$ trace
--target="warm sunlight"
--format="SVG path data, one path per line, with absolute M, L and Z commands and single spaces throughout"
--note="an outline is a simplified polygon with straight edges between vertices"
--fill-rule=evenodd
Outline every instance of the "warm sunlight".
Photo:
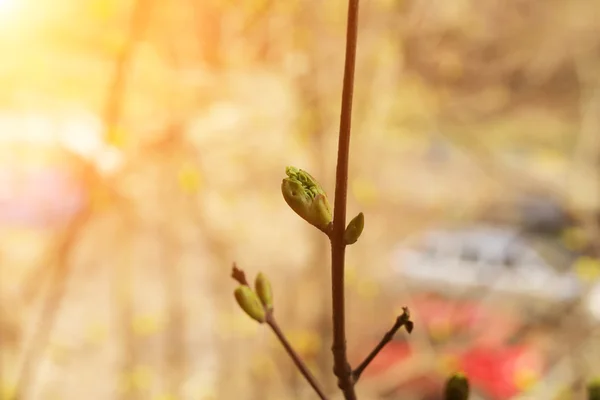
M 13 11 L 17 8 L 19 0 L 0 0 L 0 16 L 9 13 Z
M 26 143 L 34 145 L 61 145 L 83 157 L 90 158 L 103 147 L 101 135 L 102 127 L 100 122 L 92 115 L 74 113 L 68 116 L 30 112 L 0 112 L 0 146 L 5 143 Z
M 600 389 L 600 0 L 350 0 L 328 1 L 284 0 L 0 0 L 0 399 L 252 399 L 455 400 L 600 400 L 585 394 Z

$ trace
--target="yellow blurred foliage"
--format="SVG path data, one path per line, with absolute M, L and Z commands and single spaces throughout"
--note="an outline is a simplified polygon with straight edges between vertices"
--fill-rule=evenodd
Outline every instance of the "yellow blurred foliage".
M 111 18 L 115 13 L 119 4 L 113 1 L 107 0 L 96 0 L 88 2 L 89 9 L 93 16 L 98 20 L 105 21 Z
M 430 326 L 429 331 L 431 338 L 435 341 L 440 341 L 448 339 L 453 333 L 452 325 L 449 320 L 444 320 Z
M 531 369 L 527 368 L 523 368 L 516 371 L 514 379 L 514 383 L 519 390 L 525 391 L 529 389 L 536 383 L 539 378 L 539 376 L 537 372 Z
M 127 143 L 127 133 L 123 129 L 118 127 L 114 127 L 107 132 L 106 139 L 106 143 L 111 146 L 117 148 L 124 148 Z
M 563 243 L 568 249 L 573 251 L 582 250 L 586 246 L 588 242 L 586 233 L 583 229 L 578 227 L 565 229 L 561 233 L 561 239 Z
M 92 211 L 100 211 L 105 210 L 109 207 L 111 199 L 110 194 L 105 187 L 99 186 L 94 184 L 90 189 L 90 207 Z
M 356 269 L 354 266 L 350 265 L 346 267 L 345 272 L 345 277 L 346 283 L 350 286 L 354 285 L 357 281 L 358 277 Z
M 66 345 L 55 343 L 48 345 L 48 351 L 49 357 L 52 361 L 54 363 L 58 365 L 61 364 L 65 364 L 68 360 L 68 349 Z
M 106 341 L 108 332 L 106 326 L 103 324 L 97 323 L 93 323 L 88 326 L 86 330 L 85 338 L 87 343 L 93 345 L 99 345 Z
M 444 375 L 449 375 L 455 372 L 460 365 L 458 357 L 451 355 L 441 355 L 440 357 L 436 358 L 438 361 L 437 367 L 440 372 Z
M 253 362 L 251 366 L 252 373 L 258 377 L 267 379 L 277 374 L 277 365 L 276 365 L 273 357 L 269 354 L 259 353 L 252 358 Z
M 173 394 L 169 393 L 164 393 L 153 397 L 153 400 L 176 400 L 179 398 Z
M 113 31 L 105 33 L 101 39 L 101 47 L 106 53 L 115 55 L 121 53 L 126 43 L 126 37 L 122 32 L 118 32 Z
M 164 322 L 158 316 L 152 315 L 147 314 L 134 317 L 132 324 L 132 328 L 134 335 L 141 337 L 145 337 L 153 335 L 160 332 L 164 329 Z
M 366 299 L 372 299 L 376 297 L 379 293 L 379 287 L 378 283 L 371 280 L 361 279 L 356 284 L 356 289 L 357 293 L 361 298 Z
M 185 165 L 180 168 L 178 175 L 178 181 L 182 191 L 188 194 L 196 194 L 200 188 L 202 180 L 201 178 L 200 171 L 195 166 L 191 165 Z
M 7 382 L 3 382 L 3 385 L 1 389 L 1 399 L 13 399 L 16 393 L 16 386 Z
M 240 337 L 250 336 L 255 335 L 261 325 L 246 316 L 241 310 L 237 309 L 235 312 L 229 313 L 224 312 L 219 314 L 217 324 L 219 333 L 223 335 L 230 335 Z
M 153 378 L 152 374 L 152 370 L 148 366 L 142 365 L 138 365 L 128 372 L 123 375 L 121 381 L 121 390 L 127 393 L 146 390 L 150 387 Z
M 307 356 L 317 354 L 322 345 L 322 341 L 320 336 L 315 332 L 307 330 L 291 330 L 287 334 L 288 339 L 292 345 L 297 351 L 300 354 Z
M 379 195 L 378 190 L 374 183 L 366 179 L 361 178 L 357 178 L 352 181 L 351 186 L 352 193 L 358 203 L 363 206 L 367 206 L 372 205 L 377 202 Z
M 569 387 L 563 387 L 554 395 L 553 400 L 572 400 L 574 394 L 571 388 Z
M 600 260 L 585 256 L 579 258 L 575 261 L 574 268 L 578 277 L 585 282 L 594 282 L 600 278 Z

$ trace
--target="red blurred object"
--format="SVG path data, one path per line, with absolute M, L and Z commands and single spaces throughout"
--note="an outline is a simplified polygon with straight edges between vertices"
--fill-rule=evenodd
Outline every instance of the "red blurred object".
M 512 314 L 494 308 L 493 312 L 474 301 L 463 301 L 459 302 L 449 301 L 440 296 L 432 295 L 423 295 L 415 298 L 411 303 L 411 311 L 414 316 L 415 323 L 435 336 L 442 329 L 447 336 L 459 333 L 477 332 L 477 335 L 473 335 L 473 341 L 477 343 L 496 344 L 503 343 L 515 330 L 519 324 L 518 319 Z
M 519 393 L 535 379 L 541 376 L 545 367 L 545 360 L 541 350 L 531 345 L 510 345 L 506 343 L 508 338 L 522 323 L 518 317 L 496 309 L 487 308 L 472 301 L 457 302 L 446 300 L 439 296 L 424 295 L 411 300 L 411 310 L 414 316 L 416 328 L 428 331 L 431 335 L 437 335 L 436 330 L 441 329 L 449 340 L 438 344 L 436 351 L 440 360 L 451 359 L 456 361 L 456 368 L 463 371 L 469 378 L 473 389 L 495 400 L 505 400 Z M 364 377 L 380 375 L 393 366 L 405 362 L 412 362 L 410 358 L 413 352 L 408 342 L 393 341 L 386 346 L 365 371 Z M 400 388 L 424 394 L 440 388 L 443 383 L 438 376 L 420 376 L 409 383 L 403 384 Z M 467 347 L 454 345 L 451 340 L 458 332 L 468 335 Z
M 82 161 L 65 150 L 56 146 L 42 145 L 21 145 L 0 149 L 0 223 L 5 227 L 54 228 L 66 224 L 79 212 L 84 208 L 88 201 L 87 185 L 80 173 L 83 167 Z
M 460 361 L 460 367 L 469 378 L 473 386 L 478 388 L 492 398 L 500 400 L 509 398 L 517 394 L 523 389 L 519 387 L 519 375 L 524 379 L 538 377 L 543 373 L 544 362 L 540 353 L 524 346 L 512 346 L 501 348 L 486 348 L 482 347 L 471 349 L 462 354 Z

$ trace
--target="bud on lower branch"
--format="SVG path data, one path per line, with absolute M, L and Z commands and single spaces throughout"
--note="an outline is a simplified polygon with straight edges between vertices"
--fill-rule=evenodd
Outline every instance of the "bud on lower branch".
M 260 323 L 264 322 L 266 318 L 266 313 L 264 308 L 256 293 L 254 293 L 250 287 L 243 285 L 236 288 L 234 294 L 237 302 L 244 312 L 253 319 Z
M 600 378 L 597 378 L 588 384 L 587 388 L 588 396 L 588 400 L 600 400 Z
M 461 373 L 457 373 L 450 377 L 446 383 L 444 397 L 445 400 L 468 400 L 470 391 L 469 383 L 467 377 Z
M 273 310 L 273 296 L 272 291 L 271 284 L 267 277 L 263 273 L 259 273 L 255 280 L 255 290 L 260 300 L 264 307 L 268 310 Z

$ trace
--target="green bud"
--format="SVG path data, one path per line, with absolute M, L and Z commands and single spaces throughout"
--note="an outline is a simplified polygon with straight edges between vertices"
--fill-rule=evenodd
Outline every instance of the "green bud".
M 271 284 L 267 277 L 263 273 L 259 273 L 255 280 L 255 290 L 261 302 L 267 310 L 273 310 L 273 296 L 272 291 Z
M 281 187 L 282 193 L 285 200 L 292 210 L 309 223 L 321 230 L 326 232 L 333 218 L 330 205 L 326 194 L 318 182 L 307 172 L 293 167 L 287 167 L 286 172 L 287 178 L 283 179 Z
M 460 373 L 456 373 L 448 379 L 446 383 L 445 390 L 445 400 L 468 400 L 469 396 L 470 389 L 468 379 L 464 374 Z
M 596 378 L 588 384 L 587 388 L 588 396 L 588 400 L 600 400 L 600 378 Z
M 264 308 L 257 295 L 253 292 L 251 288 L 245 285 L 241 285 L 235 290 L 234 294 L 237 302 L 244 312 L 253 319 L 262 324 L 265 321 L 266 315 Z
M 344 240 L 347 245 L 354 244 L 358 239 L 362 233 L 364 226 L 364 215 L 362 212 L 352 219 L 346 228 L 344 235 Z

